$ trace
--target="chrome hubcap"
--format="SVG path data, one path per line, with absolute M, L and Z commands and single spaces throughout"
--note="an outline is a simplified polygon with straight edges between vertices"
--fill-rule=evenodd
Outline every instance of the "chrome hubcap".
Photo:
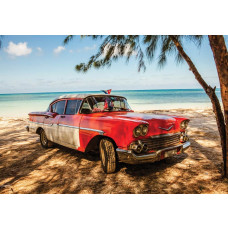
M 44 130 L 41 134 L 41 140 L 43 145 L 46 145 L 47 143 L 47 138 L 45 133 Z
M 101 147 L 101 153 L 100 151 L 101 155 L 101 161 L 104 166 L 105 164 L 105 157 L 104 152 L 105 146 L 103 141 L 102 140 Z

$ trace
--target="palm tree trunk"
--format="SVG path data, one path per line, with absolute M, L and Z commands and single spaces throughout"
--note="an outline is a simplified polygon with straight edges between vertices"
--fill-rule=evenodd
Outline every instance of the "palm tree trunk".
M 191 60 L 188 55 L 184 51 L 182 46 L 175 35 L 170 35 L 171 40 L 173 41 L 176 47 L 180 54 L 185 60 L 189 66 L 189 70 L 191 70 L 195 76 L 196 79 L 200 84 L 203 88 L 210 99 L 211 101 L 217 124 L 220 136 L 222 150 L 223 158 L 224 172 L 223 172 L 226 177 L 227 174 L 227 163 L 226 154 L 227 156 L 226 149 L 226 131 L 224 118 L 220 103 L 217 96 L 215 92 L 216 87 L 214 88 L 207 84 L 204 80 Z M 228 109 L 226 109 L 227 111 L 228 113 Z M 228 89 L 227 92 L 228 94 Z
M 226 130 L 226 146 L 227 144 L 226 153 L 226 158 L 228 155 L 228 55 L 227 48 L 224 39 L 225 38 L 221 35 L 209 35 L 208 37 L 213 54 L 219 78 L 221 91 L 221 95 L 224 109 L 225 120 Z M 226 164 L 228 167 L 228 160 L 226 160 Z M 228 176 L 228 172 L 227 170 L 226 176 Z

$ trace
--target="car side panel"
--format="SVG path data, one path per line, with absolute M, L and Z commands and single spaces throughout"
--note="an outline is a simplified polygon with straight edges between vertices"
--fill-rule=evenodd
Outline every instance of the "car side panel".
M 97 135 L 101 135 L 109 137 L 113 139 L 117 145 L 119 147 L 123 148 L 128 143 L 129 139 L 129 131 L 131 135 L 133 133 L 132 129 L 133 129 L 141 122 L 137 121 L 138 122 L 130 121 L 121 121 L 117 119 L 113 118 L 105 118 L 101 116 L 102 114 L 97 113 L 99 114 L 88 114 L 82 115 L 80 126 L 80 138 L 81 146 L 82 148 L 86 148 L 91 139 Z
M 60 115 L 58 122 L 58 140 L 60 144 L 62 144 L 70 146 L 72 148 L 77 149 L 80 147 L 79 128 L 80 121 L 81 117 L 81 115 L 74 114 L 76 115 Z
M 80 129 L 80 147 L 78 147 L 78 148 L 79 151 L 83 151 L 84 152 L 91 139 L 98 135 L 101 135 L 97 132 L 91 131 L 83 129 Z
M 45 126 L 43 125 L 44 119 L 46 117 L 42 116 L 29 116 L 29 126 L 30 132 L 35 133 L 36 133 L 38 128 L 41 127 L 43 128 Z
M 58 115 L 53 118 L 47 117 L 44 118 L 44 123 L 43 127 L 45 131 L 46 135 L 48 139 L 49 140 L 53 142 L 58 142 L 58 125 L 59 115 Z

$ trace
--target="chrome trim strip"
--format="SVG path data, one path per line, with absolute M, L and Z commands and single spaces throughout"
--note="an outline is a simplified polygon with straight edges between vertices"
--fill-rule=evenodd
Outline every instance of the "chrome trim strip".
M 176 133 L 163 134 L 152 136 L 148 136 L 151 138 L 159 138 L 171 136 L 178 135 L 180 135 L 180 132 Z
M 79 129 L 79 127 L 75 126 L 67 125 L 61 124 L 57 124 L 60 126 L 66 127 Z
M 116 152 L 125 153 L 132 154 L 132 150 L 126 150 L 118 148 L 117 147 Z
M 55 125 L 53 124 L 49 124 L 37 122 L 29 121 L 29 123 L 38 124 L 49 126 Z
M 88 128 L 84 128 L 80 127 L 80 129 L 85 130 L 97 132 L 101 134 L 102 136 L 104 133 L 104 131 L 95 129 Z
M 29 122 L 29 123 L 38 124 L 44 124 L 42 123 L 30 121 Z
M 104 131 L 95 129 L 87 128 L 80 127 L 68 125 L 60 124 L 56 124 L 59 126 L 67 127 L 72 128 L 85 130 L 97 132 L 101 134 L 102 136 L 104 133 Z M 54 125 L 52 124 L 47 124 L 36 122 L 28 121 L 32 123 L 47 125 L 50 126 Z
M 148 159 L 156 157 L 160 154 L 165 151 L 167 151 L 175 149 L 179 147 L 183 147 L 184 146 L 180 144 L 180 145 L 169 147 L 159 150 L 151 154 L 143 155 L 139 156 L 133 153 L 132 154 L 135 159 L 140 160 Z
M 43 125 L 48 126 L 53 126 L 53 124 L 49 124 L 43 123 Z
M 125 150 L 118 148 L 117 147 L 116 151 L 120 157 L 120 161 L 121 159 L 121 157 L 124 156 L 124 162 L 132 164 L 137 163 L 141 161 L 142 162 L 153 162 L 157 160 L 158 158 L 160 161 L 159 157 L 162 152 L 169 151 L 175 149 L 179 147 L 181 148 L 182 152 L 186 150 L 190 145 L 190 143 L 188 140 L 186 143 L 180 144 L 176 146 L 168 147 L 157 151 L 151 154 L 142 155 L 138 155 L 134 154 L 132 150 Z
M 171 129 L 172 129 L 172 128 L 174 125 L 175 124 L 171 125 L 169 128 L 165 129 L 167 128 L 157 127 L 160 129 L 168 131 Z
M 80 127 L 74 126 L 69 125 L 59 124 L 59 126 L 67 127 L 79 129 L 84 130 L 92 131 L 97 132 L 103 135 L 104 133 L 104 131 L 95 129 L 87 128 Z
M 183 150 L 188 149 L 186 148 L 190 147 L 191 144 L 190 141 L 188 141 L 184 143 L 183 146 Z

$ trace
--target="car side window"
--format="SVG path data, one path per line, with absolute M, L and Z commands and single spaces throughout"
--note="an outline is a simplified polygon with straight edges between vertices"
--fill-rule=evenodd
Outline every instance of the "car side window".
M 54 103 L 51 107 L 51 112 L 56 112 L 56 109 L 57 103 Z
M 67 105 L 65 114 L 68 115 L 73 115 L 77 113 L 81 103 L 81 100 L 68 100 L 67 103 Z
M 61 115 L 64 114 L 65 105 L 66 101 L 64 100 L 57 102 L 56 103 L 52 105 L 51 110 L 53 112 L 57 113 Z
M 84 101 L 80 112 L 83 114 L 88 114 L 92 113 L 92 110 L 90 104 L 88 103 L 88 99 L 85 99 Z

